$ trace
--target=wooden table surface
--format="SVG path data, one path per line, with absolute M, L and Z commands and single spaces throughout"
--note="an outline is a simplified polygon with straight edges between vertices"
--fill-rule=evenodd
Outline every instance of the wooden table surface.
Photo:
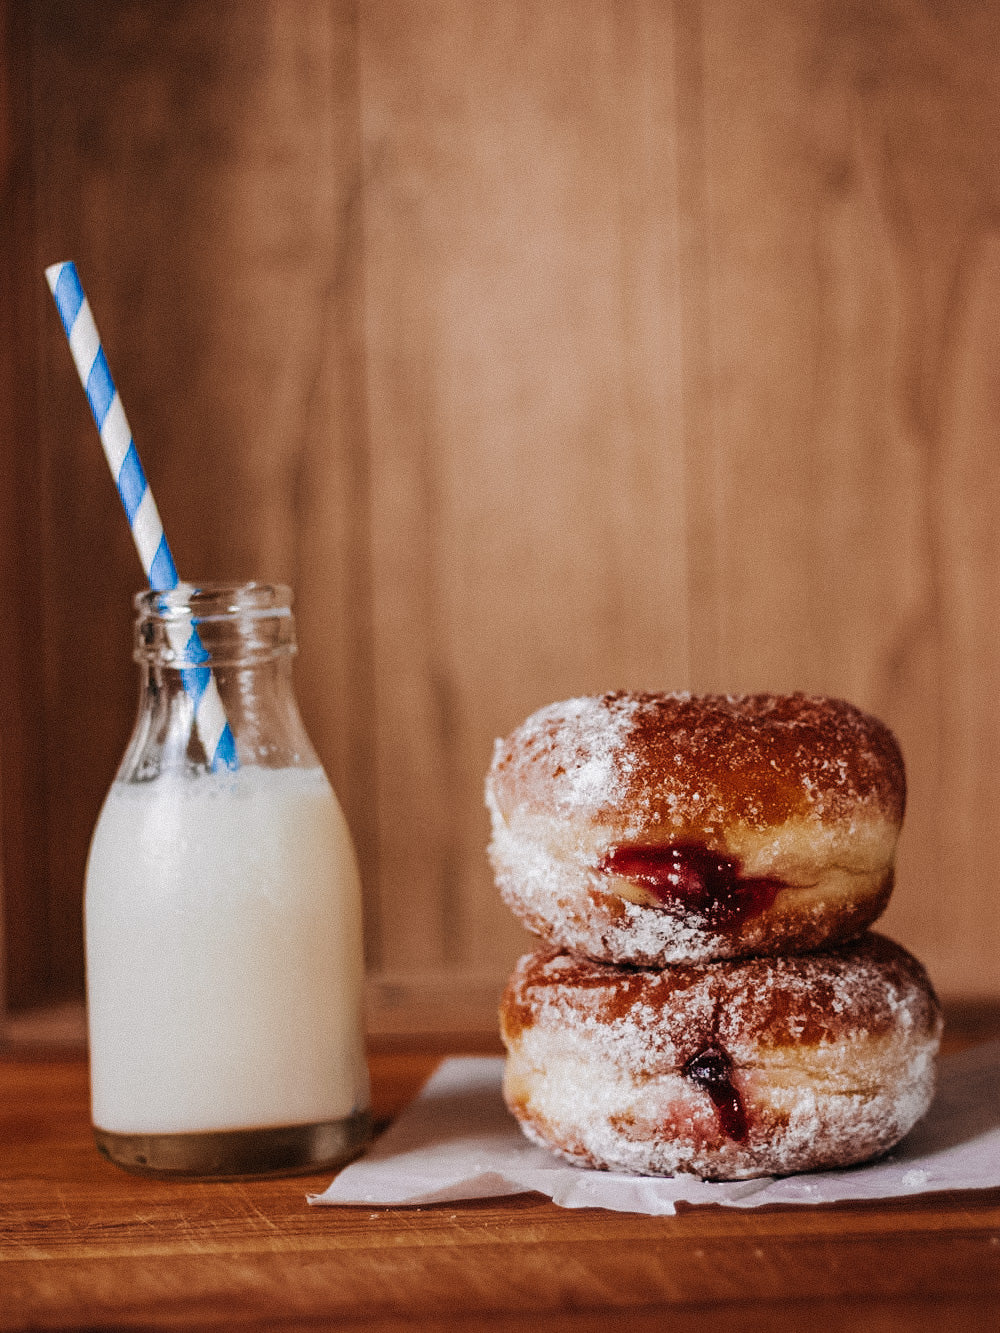
M 0 1329 L 94 1329 L 203 1328 L 392 1330 L 525 1329 L 536 1331 L 625 1327 L 720 1333 L 781 1329 L 892 1331 L 1000 1329 L 1000 1191 L 937 1196 L 876 1205 L 754 1210 L 693 1209 L 665 1218 L 559 1208 L 536 1195 L 407 1209 L 311 1208 L 304 1196 L 327 1185 L 330 1175 L 248 1183 L 167 1183 L 128 1175 L 100 1159 L 92 1144 L 88 1118 L 86 1064 L 80 1052 L 58 1055 L 9 1049 L 0 1053 Z M 440 1057 L 411 1052 L 372 1056 L 375 1113 L 387 1119 L 412 1095 Z

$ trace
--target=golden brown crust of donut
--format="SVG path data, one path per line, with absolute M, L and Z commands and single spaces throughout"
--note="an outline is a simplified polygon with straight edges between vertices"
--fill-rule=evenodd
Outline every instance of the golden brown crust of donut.
M 887 938 L 872 931 L 850 945 L 802 956 L 755 957 L 657 969 L 624 968 L 602 963 L 553 947 L 523 956 L 508 983 L 501 1004 L 502 1034 L 513 1040 L 536 1022 L 565 1022 L 571 1014 L 601 1025 L 614 1024 L 630 1013 L 641 1013 L 641 1020 L 655 1036 L 655 1056 L 663 1068 L 678 1068 L 712 1037 L 728 1045 L 741 1045 L 749 1032 L 754 1046 L 814 1046 L 820 1043 L 884 1035 L 897 1029 L 900 996 L 909 997 L 908 1028 L 927 1037 L 938 1027 L 938 1005 L 924 968 L 911 954 Z
M 504 1095 L 529 1137 L 579 1164 L 655 1175 L 689 1171 L 707 1178 L 723 1179 L 848 1165 L 885 1151 L 906 1133 L 929 1106 L 941 1026 L 939 1007 L 923 968 L 909 953 L 882 937 L 870 934 L 847 946 L 814 955 L 730 960 L 658 970 L 620 969 L 549 948 L 520 960 L 500 1005 L 502 1033 L 508 1053 Z M 746 1114 L 747 1134 L 733 1138 L 704 1089 L 691 1082 L 690 1063 L 708 1049 L 727 1059 Z
M 497 742 L 489 782 L 495 804 L 505 817 L 526 804 L 539 814 L 573 813 L 633 830 L 665 830 L 671 838 L 709 838 L 735 821 L 758 830 L 811 815 L 832 819 L 849 818 L 858 807 L 872 808 L 898 824 L 902 819 L 906 797 L 903 759 L 893 734 L 883 723 L 843 700 L 801 694 L 732 696 L 614 692 L 550 705 L 533 714 L 504 741 Z

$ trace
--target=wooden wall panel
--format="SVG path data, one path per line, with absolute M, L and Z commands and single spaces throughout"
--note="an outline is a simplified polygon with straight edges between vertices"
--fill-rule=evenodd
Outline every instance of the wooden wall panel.
M 489 883 L 481 789 L 493 739 L 545 701 L 611 686 L 827 690 L 881 712 L 898 730 L 908 759 L 912 799 L 889 929 L 922 956 L 947 994 L 997 995 L 996 715 L 997 477 L 1000 85 L 997 12 L 990 5 L 893 0 L 516 0 L 502 7 L 461 0 L 308 0 L 252 6 L 117 0 L 85 16 L 52 0 L 8 1 L 18 91 L 13 95 L 18 235 L 4 237 L 3 275 L 19 273 L 28 369 L 7 353 L 7 384 L 38 379 L 38 395 L 3 416 L 38 436 L 38 477 L 21 468 L 4 511 L 28 539 L 38 614 L 2 695 L 43 746 L 37 824 L 48 891 L 11 889 L 23 985 L 59 995 L 80 990 L 79 897 L 86 838 L 129 725 L 134 687 L 128 655 L 128 599 L 140 575 L 40 271 L 70 254 L 81 266 L 180 565 L 193 576 L 289 578 L 299 592 L 301 702 L 361 846 L 376 1027 L 490 1026 L 496 987 L 525 940 Z M 11 790 L 18 750 L 3 737 L 5 859 L 33 774 Z M 4 579 L 27 563 L 7 541 Z
M 1000 748 L 996 616 L 1000 600 L 1000 446 L 997 434 L 1000 405 L 1000 234 L 995 218 L 975 218 L 959 277 L 960 306 L 941 386 L 941 421 L 931 509 L 939 555 L 936 587 L 939 595 L 937 725 L 927 728 L 935 738 L 936 782 L 927 784 L 921 812 L 933 838 L 936 875 L 919 874 L 911 853 L 908 864 L 917 890 L 906 899 L 906 926 L 920 936 L 925 952 L 932 949 L 942 986 L 955 993 L 972 989 L 986 995 L 995 995 L 1000 942 L 1000 906 L 997 895 L 1000 861 L 995 835 L 1000 826 L 1000 790 L 993 777 Z M 928 726 L 926 713 L 913 719 L 914 731 Z M 993 187 L 1000 185 L 1000 176 L 994 168 Z
M 40 636 L 41 583 L 37 554 L 40 477 L 35 386 L 37 336 L 30 280 L 26 277 L 32 266 L 33 206 L 26 27 L 22 13 L 0 9 L 0 497 L 0 606 L 4 612 L 0 640 L 0 992 L 0 1016 L 7 996 L 27 1004 L 44 1000 L 50 991 L 51 961 L 49 946 L 49 879 L 44 858 L 36 853 L 47 844 L 45 809 L 47 774 L 44 751 L 45 719 L 39 682 L 43 658 Z
M 131 655 L 130 599 L 143 577 L 41 272 L 46 262 L 76 257 L 181 573 L 188 578 L 289 580 L 298 591 L 301 635 L 300 692 L 306 717 L 366 853 L 370 856 L 365 574 L 367 511 L 359 341 L 358 151 L 354 13 L 350 4 L 297 5 L 292 23 L 285 5 L 111 4 L 92 12 L 40 1 L 31 7 L 32 128 L 37 198 L 37 237 L 30 265 L 43 337 L 38 414 L 45 487 L 35 535 L 46 588 L 40 613 L 50 817 L 59 834 L 45 846 L 52 897 L 52 985 L 57 993 L 81 989 L 80 901 L 88 836 L 131 724 L 136 689 Z
M 492 889 L 483 852 L 488 830 L 480 794 L 494 739 L 550 699 L 623 685 L 682 684 L 687 674 L 686 587 L 671 22 L 664 6 L 408 3 L 386 2 L 364 7 L 361 84 L 366 176 L 366 294 L 378 735 L 382 962 L 391 972 L 466 967 L 499 976 L 526 939 Z
M 885 716 L 901 737 L 910 775 L 910 806 L 895 897 L 884 924 L 926 960 L 945 991 L 992 991 L 1000 923 L 993 885 L 1000 867 L 989 836 L 998 815 L 986 756 L 997 725 L 990 704 L 1000 672 L 994 643 L 978 621 L 995 590 L 997 448 L 983 428 L 994 405 L 996 269 L 992 256 L 998 175 L 995 129 L 1000 22 L 982 6 L 826 5 L 706 5 L 703 34 L 708 308 L 710 312 L 710 431 L 716 460 L 722 642 L 718 672 L 694 679 L 728 688 L 808 688 L 843 694 Z

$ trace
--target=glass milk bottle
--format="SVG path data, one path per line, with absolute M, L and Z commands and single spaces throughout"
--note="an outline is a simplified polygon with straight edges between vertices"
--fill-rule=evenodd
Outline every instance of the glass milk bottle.
M 369 1135 L 368 1080 L 362 1037 L 362 939 L 360 883 L 347 824 L 301 722 L 290 679 L 295 637 L 289 588 L 256 584 L 174 589 L 138 595 L 135 648 L 143 682 L 136 726 L 95 828 L 87 868 L 85 907 L 87 990 L 93 1121 L 98 1146 L 114 1163 L 145 1173 L 218 1177 L 289 1173 L 335 1167 L 358 1153 Z M 236 745 L 232 765 L 210 762 L 196 712 L 211 676 Z

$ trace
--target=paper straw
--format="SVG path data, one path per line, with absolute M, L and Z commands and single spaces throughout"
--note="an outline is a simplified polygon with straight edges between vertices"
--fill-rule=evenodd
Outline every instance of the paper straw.
M 170 591 L 180 582 L 156 505 L 137 452 L 120 397 L 114 383 L 93 317 L 72 260 L 48 266 L 45 272 L 117 488 L 124 507 L 138 554 L 152 590 Z M 182 660 L 196 664 L 181 669 L 184 686 L 193 703 L 196 730 L 213 768 L 237 766 L 234 737 L 227 721 L 213 672 L 204 664 L 208 657 L 193 620 L 167 621 L 166 632 L 172 648 Z

